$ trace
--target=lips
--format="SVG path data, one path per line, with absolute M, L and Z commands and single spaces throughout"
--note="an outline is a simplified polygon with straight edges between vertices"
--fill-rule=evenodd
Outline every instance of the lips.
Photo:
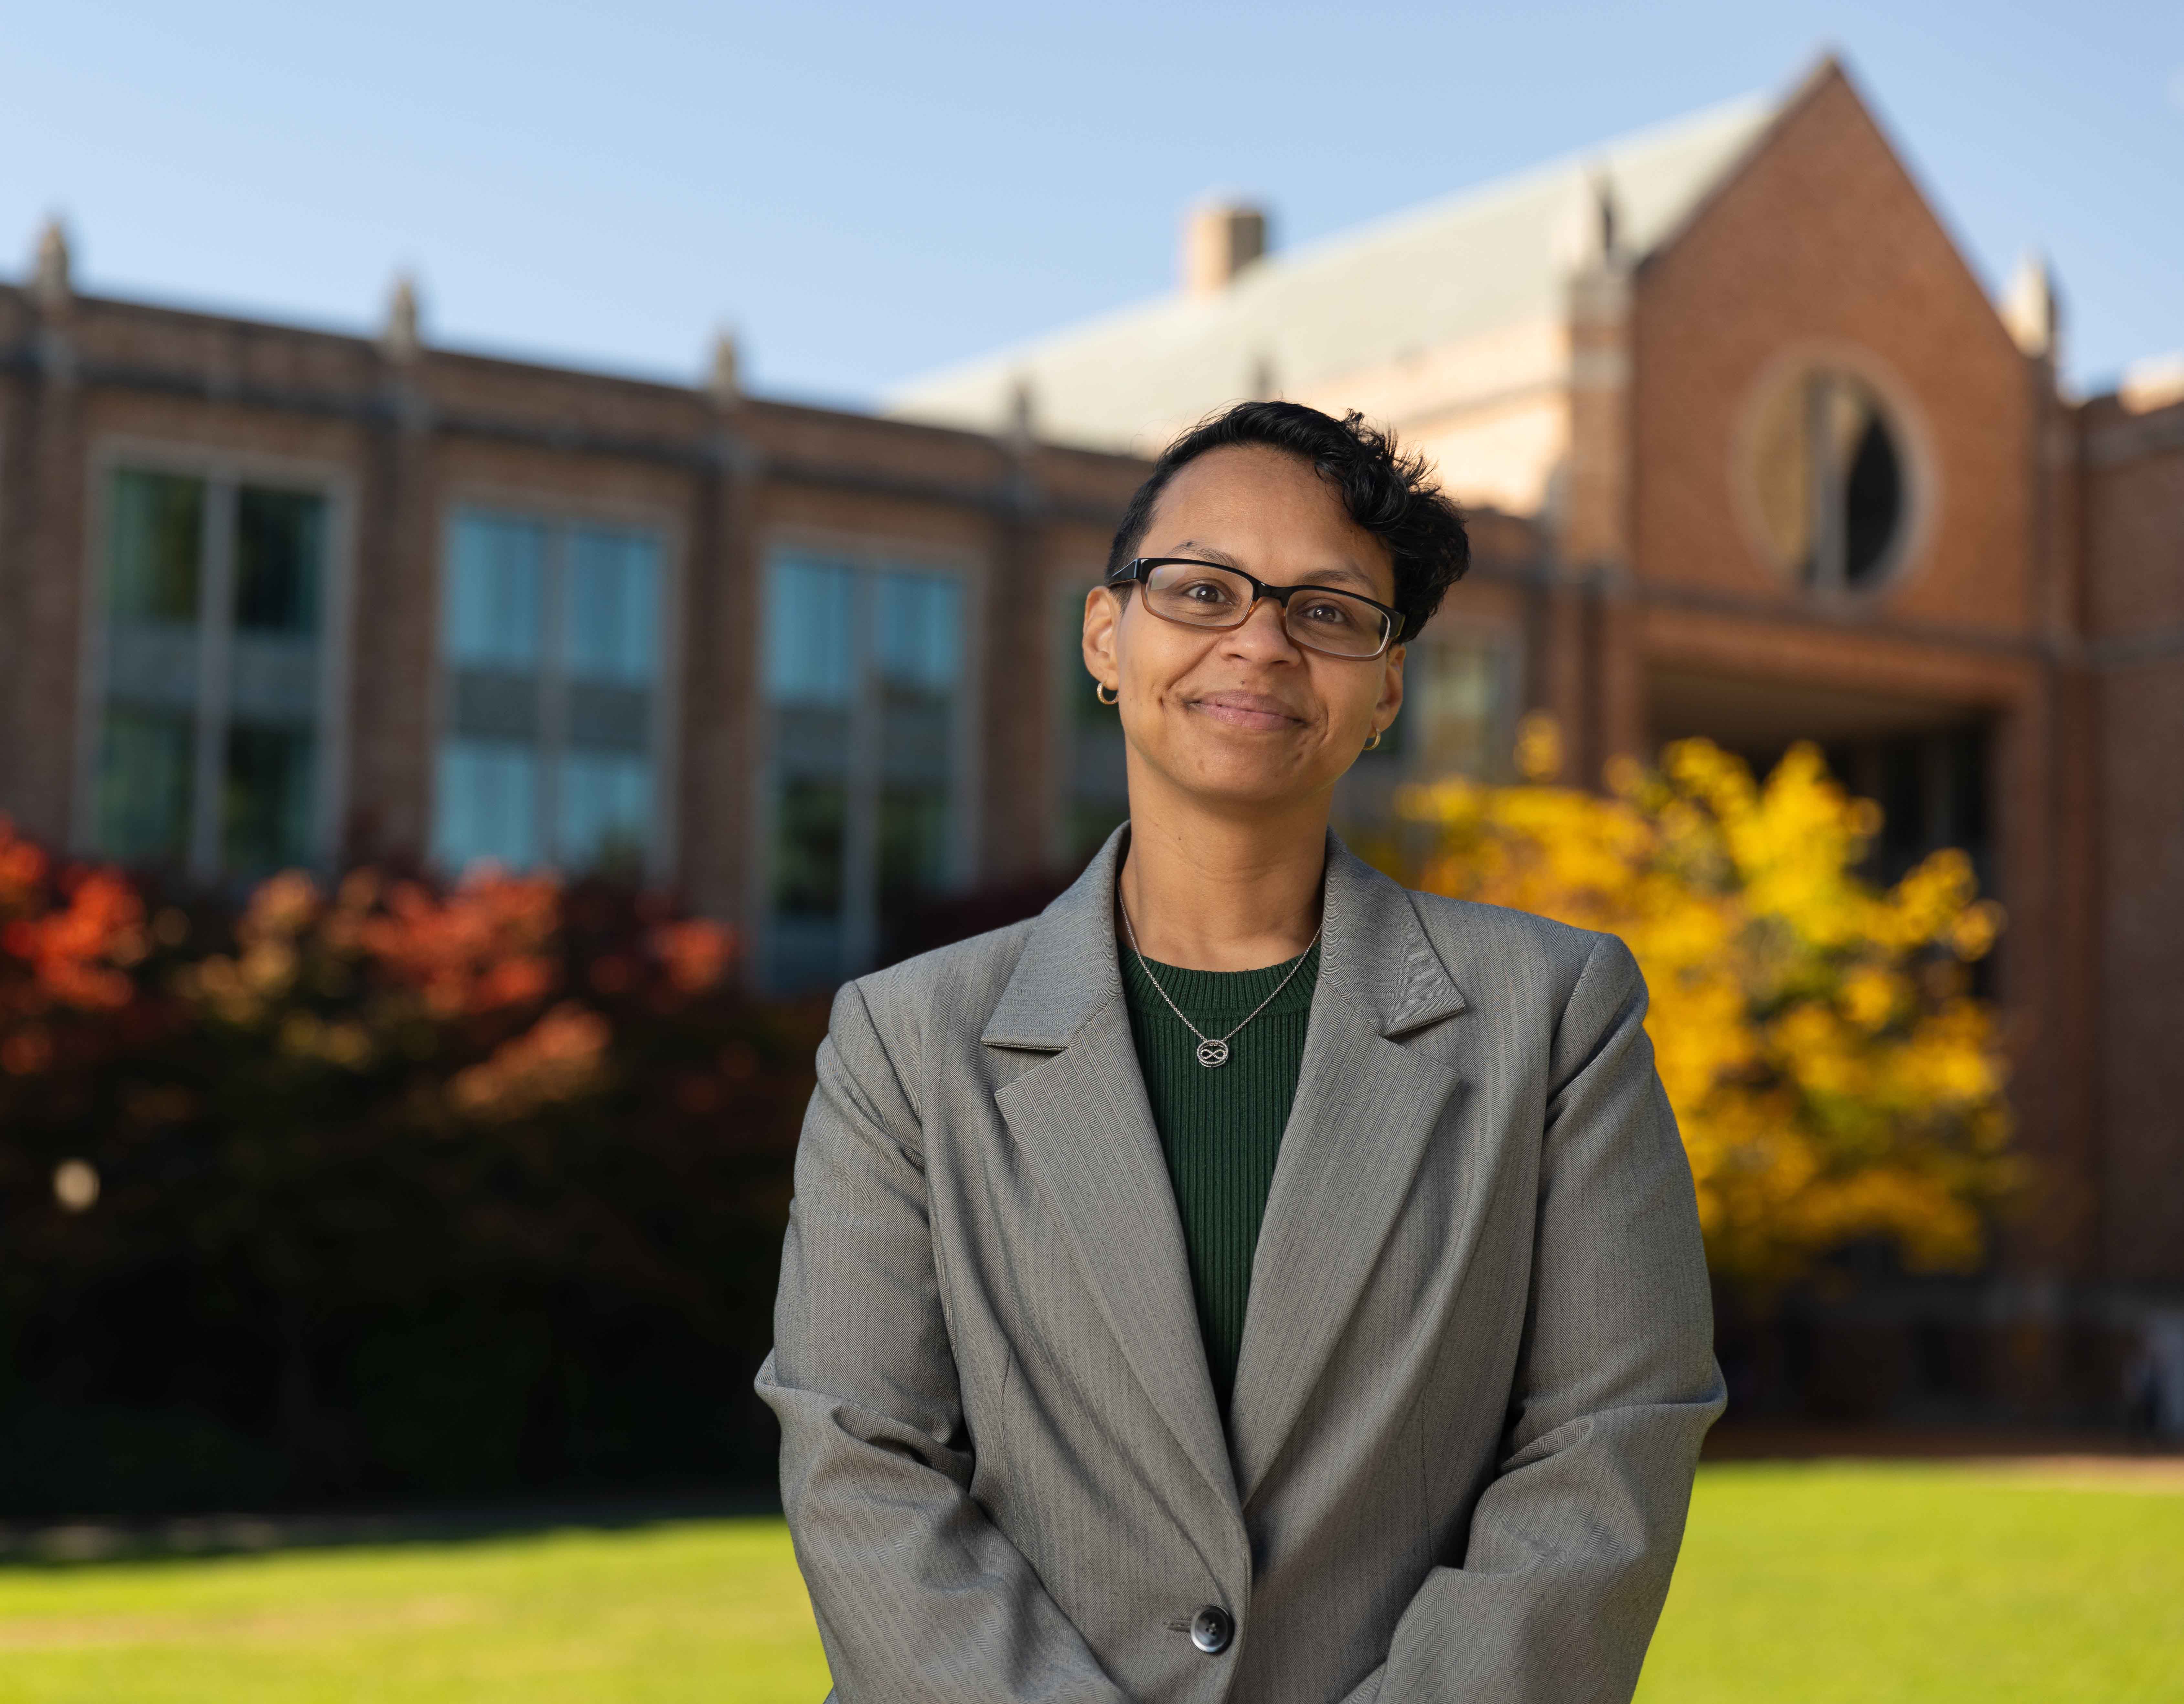
M 1299 726 L 1303 719 L 1290 710 L 1282 700 L 1269 695 L 1239 691 L 1223 691 L 1203 695 L 1190 701 L 1191 708 L 1226 726 L 1250 731 L 1279 731 Z

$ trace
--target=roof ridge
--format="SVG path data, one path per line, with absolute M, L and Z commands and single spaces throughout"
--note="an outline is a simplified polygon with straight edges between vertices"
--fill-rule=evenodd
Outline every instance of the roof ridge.
M 1613 178 L 1618 162 L 1703 137 L 1713 130 L 1764 125 L 1782 105 L 1781 97 L 1751 92 L 1608 138 L 1315 237 L 1295 248 L 1271 254 L 1249 266 L 1220 297 L 1195 299 L 1175 289 L 1106 309 L 964 359 L 929 369 L 884 388 L 883 404 L 891 410 L 912 406 L 919 392 L 1015 368 L 1070 346 L 1140 326 L 1147 328 L 1197 317 L 1216 325 L 1244 304 L 1381 242 L 1421 236 L 1465 217 L 1490 214 L 1501 203 L 1520 207 L 1526 198 L 1552 190 L 1576 174 L 1607 166 Z
M 1297 251 L 1268 257 L 1268 262 L 1279 263 L 1346 246 L 1361 239 L 1427 226 L 1458 210 L 1468 211 L 1551 187 L 1569 174 L 1612 163 L 1614 156 L 1691 137 L 1735 119 L 1757 119 L 1763 113 L 1770 116 L 1783 104 L 1778 98 L 1752 92 L 1662 120 L 1440 195 L 1432 199 L 1314 239 Z

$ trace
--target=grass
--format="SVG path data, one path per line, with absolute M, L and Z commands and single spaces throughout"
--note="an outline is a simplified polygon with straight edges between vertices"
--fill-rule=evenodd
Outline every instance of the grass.
M 0 1704 L 354 1704 L 382 1700 L 417 1704 L 666 1704 L 671 1701 L 817 1704 L 827 1684 L 809 1612 L 779 1522 L 743 1518 L 454 1543 L 365 1546 L 208 1560 L 0 1569 Z M 2184 1698 L 2184 1489 L 2086 1488 L 1986 1467 L 1825 1463 L 1712 1466 L 1702 1471 L 1682 1562 L 1640 1694 L 1641 1704 L 2168 1704 Z
M 2174 1704 L 2184 1700 L 2184 1480 L 2048 1480 L 2000 1469 L 1930 1464 L 1824 1463 L 1808 1465 L 1717 1465 L 1702 1469 L 1678 1572 L 1639 1693 L 1641 1704 Z
M 448 1544 L 359 1547 L 183 1562 L 0 1570 L 0 1699 L 6 1704 L 817 1704 L 828 1684 L 806 1599 L 778 1520 L 732 1519 Z

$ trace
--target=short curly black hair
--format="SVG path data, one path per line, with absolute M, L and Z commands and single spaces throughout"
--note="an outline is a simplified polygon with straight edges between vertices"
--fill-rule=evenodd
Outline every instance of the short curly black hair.
M 1182 467 L 1210 451 L 1228 447 L 1263 446 L 1299 457 L 1335 487 L 1353 521 L 1381 541 L 1392 560 L 1396 585 L 1394 604 L 1404 617 L 1397 640 L 1413 638 L 1470 565 L 1470 545 L 1461 510 L 1440 490 L 1422 455 L 1400 451 L 1393 433 L 1373 427 L 1354 410 L 1340 419 L 1291 401 L 1253 401 L 1237 404 L 1201 422 L 1169 443 L 1131 499 L 1113 540 L 1106 569 L 1109 575 L 1137 556 L 1161 493 Z

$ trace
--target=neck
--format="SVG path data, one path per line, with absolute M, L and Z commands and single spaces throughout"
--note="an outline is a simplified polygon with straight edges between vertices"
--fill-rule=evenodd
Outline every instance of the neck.
M 1120 893 L 1141 952 L 1150 960 L 1189 969 L 1225 972 L 1262 968 L 1301 954 L 1318 928 L 1329 800 L 1323 796 L 1271 816 L 1256 812 L 1247 817 L 1211 812 L 1133 785 L 1128 847 L 1120 877 Z

